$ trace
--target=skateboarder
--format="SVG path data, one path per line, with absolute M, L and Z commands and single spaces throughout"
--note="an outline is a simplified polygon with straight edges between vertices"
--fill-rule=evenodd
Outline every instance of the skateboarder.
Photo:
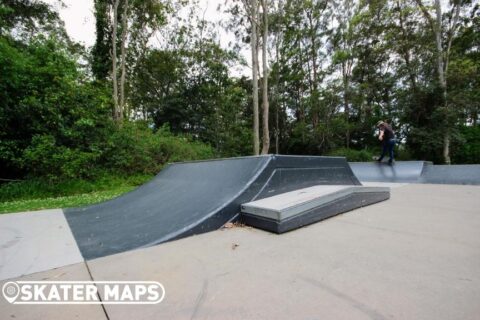
M 383 159 L 387 152 L 389 153 L 389 159 L 388 164 L 392 164 L 394 160 L 394 147 L 396 142 L 395 138 L 395 134 L 393 130 L 390 125 L 383 121 L 379 121 L 377 124 L 378 129 L 379 128 L 380 132 L 379 136 L 379 140 L 382 141 L 382 145 L 383 149 L 381 155 L 377 160 L 378 162 L 382 162 Z

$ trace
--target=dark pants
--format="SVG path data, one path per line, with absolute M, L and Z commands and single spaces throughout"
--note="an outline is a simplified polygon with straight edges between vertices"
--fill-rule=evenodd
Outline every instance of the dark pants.
M 389 162 L 392 162 L 394 159 L 394 148 L 396 141 L 395 139 L 390 139 L 390 140 L 384 143 L 383 144 L 383 149 L 380 157 L 378 160 L 378 161 L 382 161 L 382 160 L 387 153 L 388 151 L 389 157 L 390 157 Z

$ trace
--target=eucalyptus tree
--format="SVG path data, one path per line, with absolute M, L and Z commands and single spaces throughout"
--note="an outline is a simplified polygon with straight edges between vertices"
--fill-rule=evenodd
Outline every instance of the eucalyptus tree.
M 359 38 L 355 36 L 352 23 L 354 17 L 358 12 L 358 4 L 353 0 L 340 0 L 334 15 L 337 26 L 333 38 L 332 44 L 335 51 L 333 52 L 332 63 L 340 67 L 341 76 L 343 87 L 343 110 L 345 117 L 346 124 L 345 141 L 345 145 L 348 149 L 350 145 L 350 127 L 349 123 L 351 104 L 351 83 L 352 72 L 356 62 L 355 56 L 353 52 L 357 44 Z
M 270 107 L 269 96 L 269 87 L 268 83 L 269 79 L 269 18 L 271 14 L 271 8 L 275 6 L 277 2 L 265 0 L 236 0 L 227 3 L 226 12 L 230 14 L 230 19 L 226 24 L 226 28 L 231 31 L 233 30 L 237 38 L 243 42 L 250 44 L 252 81 L 252 97 L 253 119 L 253 153 L 256 155 L 260 153 L 260 137 L 259 104 L 258 83 L 260 78 L 262 82 L 262 133 L 262 154 L 268 153 L 270 148 L 270 120 L 269 111 Z M 260 69 L 259 56 L 260 48 L 262 52 L 262 76 L 259 77 Z
M 436 71 L 438 79 L 438 83 L 441 93 L 441 107 L 444 115 L 443 130 L 443 157 L 446 164 L 451 164 L 450 149 L 452 129 L 455 123 L 455 110 L 451 110 L 448 102 L 447 89 L 447 78 L 452 42 L 459 26 L 461 8 L 465 1 L 459 0 L 451 1 L 449 8 L 447 9 L 448 15 L 442 14 L 442 5 L 440 0 L 435 0 L 428 8 L 422 0 L 415 0 L 426 20 L 433 34 L 436 47 Z
M 160 27 L 166 23 L 166 15 L 171 9 L 171 1 L 147 0 L 96 0 L 94 5 L 96 20 L 97 39 L 92 51 L 92 69 L 97 78 L 101 80 L 107 78 L 105 65 L 108 61 L 111 65 L 110 76 L 112 83 L 112 98 L 114 106 L 113 119 L 120 123 L 125 115 L 130 116 L 130 110 L 126 106 L 127 76 L 134 66 L 139 56 L 144 53 L 149 40 Z
M 269 32 L 268 27 L 269 23 L 268 19 L 269 11 L 269 4 L 268 0 L 261 0 L 262 14 L 262 32 L 263 30 L 262 39 L 262 67 L 263 71 L 262 88 L 262 98 L 263 120 L 262 154 L 268 154 L 270 146 L 269 119 L 269 99 L 268 90 L 269 92 L 268 83 L 269 72 L 268 61 L 268 57 L 267 53 L 268 49 L 268 40 Z

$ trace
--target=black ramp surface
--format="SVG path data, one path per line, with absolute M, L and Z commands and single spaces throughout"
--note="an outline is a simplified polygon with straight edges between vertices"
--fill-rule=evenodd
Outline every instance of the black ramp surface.
M 388 163 L 366 162 L 351 162 L 350 165 L 355 175 L 360 181 L 371 182 L 396 182 L 413 183 L 418 182 L 425 167 L 431 165 L 430 163 L 422 161 L 400 161 L 402 162 L 397 162 L 393 165 L 389 165 Z
M 125 195 L 97 205 L 63 210 L 85 260 L 91 259 L 155 244 L 217 229 L 238 216 L 242 203 L 293 190 L 319 184 L 360 185 L 344 158 L 331 157 L 270 156 L 251 157 L 172 164 L 167 167 L 150 182 Z

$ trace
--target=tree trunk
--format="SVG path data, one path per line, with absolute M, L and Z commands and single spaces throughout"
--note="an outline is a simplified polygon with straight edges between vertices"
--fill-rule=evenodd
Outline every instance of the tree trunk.
M 435 0 L 436 21 L 434 30 L 435 34 L 435 39 L 437 50 L 437 71 L 439 80 L 439 84 L 442 92 L 442 103 L 444 107 L 446 112 L 448 113 L 447 91 L 447 87 L 445 74 L 444 55 L 442 43 L 442 18 L 441 5 L 440 0 Z M 450 136 L 448 119 L 446 119 L 446 123 L 443 142 L 443 155 L 445 164 L 451 164 L 450 153 Z
M 125 109 L 125 89 L 126 67 L 126 43 L 128 23 L 128 8 L 129 4 L 128 0 L 125 0 L 122 21 L 122 27 L 121 50 L 121 68 L 120 91 L 120 104 L 119 102 L 120 116 L 119 114 L 120 119 L 123 119 L 123 113 Z
M 255 155 L 259 155 L 259 121 L 258 98 L 258 58 L 257 35 L 257 0 L 251 0 L 251 16 L 252 32 L 251 41 L 252 63 L 252 79 L 253 101 L 253 142 L 254 146 L 253 150 Z
M 279 138 L 280 134 L 279 121 L 279 110 L 281 101 L 280 98 L 280 88 L 279 71 L 276 72 L 275 87 L 275 94 L 274 98 L 275 104 L 275 153 L 278 154 L 280 153 L 279 146 Z M 275 39 L 275 53 L 276 65 L 279 66 L 279 40 L 278 33 Z
M 443 103 L 446 107 L 447 99 L 447 90 L 445 77 L 444 70 L 445 70 L 444 65 L 444 54 L 442 44 L 442 16 L 440 0 L 435 0 L 436 17 L 436 21 L 434 30 L 435 34 L 435 39 L 437 50 L 437 70 L 439 79 L 439 83 L 442 90 L 442 95 Z
M 268 27 L 268 7 L 267 0 L 262 0 L 263 14 L 263 47 L 262 53 L 263 75 L 263 82 L 262 80 L 263 88 L 262 102 L 263 104 L 263 135 L 262 154 L 268 154 L 270 145 L 269 126 L 269 112 L 268 89 L 268 74 L 269 74 L 267 61 Z
M 411 65 L 409 49 L 405 47 L 405 43 L 401 48 L 402 53 L 409 76 L 413 92 L 416 93 L 417 91 L 417 84 L 416 75 Z M 404 42 L 408 40 L 409 35 L 407 33 L 405 29 L 403 16 L 402 11 L 402 9 L 400 5 L 400 1 L 397 0 L 396 5 L 397 3 L 397 7 L 399 14 L 399 25 L 402 32 L 402 39 Z
M 442 105 L 445 109 L 445 116 L 448 117 L 447 85 L 445 71 L 447 67 L 445 63 L 446 61 L 442 44 L 442 21 L 441 0 L 435 0 L 434 4 L 435 10 L 435 19 L 433 19 L 427 9 L 423 4 L 421 0 L 415 0 L 433 31 L 435 36 L 435 41 L 437 52 L 437 70 L 439 85 L 442 92 Z M 444 161 L 447 165 L 451 163 L 450 154 L 450 125 L 447 117 L 444 126 L 443 153 Z M 450 31 L 453 32 L 455 26 L 455 22 Z M 454 19 L 458 18 L 457 13 Z
M 346 148 L 349 149 L 350 136 L 349 123 L 349 97 L 348 93 L 349 89 L 349 82 L 347 70 L 346 62 L 343 62 L 342 65 L 343 80 L 344 92 L 343 99 L 344 97 L 344 107 L 345 119 L 347 128 L 346 129 L 345 136 Z
M 113 15 L 114 19 L 112 29 L 112 72 L 113 94 L 114 107 L 113 118 L 116 122 L 120 121 L 120 114 L 118 98 L 118 93 L 117 70 L 117 35 L 118 13 L 118 8 L 120 0 L 115 0 L 113 10 Z
M 443 155 L 444 159 L 446 164 L 451 164 L 450 153 L 450 134 L 446 131 L 444 136 Z
M 313 24 L 312 14 L 308 13 L 309 26 L 311 46 L 312 71 L 313 72 L 312 95 L 314 95 L 314 100 L 312 104 L 312 111 L 311 109 L 312 117 L 312 123 L 314 130 L 314 132 L 317 127 L 319 122 L 318 111 L 318 72 L 317 59 L 316 36 L 316 32 L 318 27 L 318 23 Z

